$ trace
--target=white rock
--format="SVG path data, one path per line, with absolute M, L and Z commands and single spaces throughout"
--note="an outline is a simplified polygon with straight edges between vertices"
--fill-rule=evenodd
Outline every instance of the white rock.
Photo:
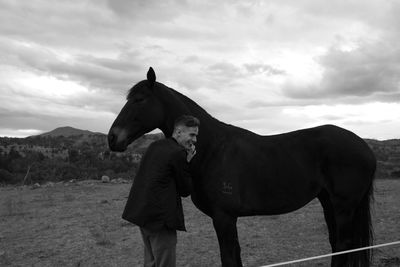
M 110 182 L 110 178 L 108 176 L 104 175 L 101 177 L 101 181 L 104 183 L 109 183 Z
M 49 182 L 45 184 L 45 187 L 54 187 L 55 184 L 53 182 Z
M 123 178 L 119 178 L 117 179 L 118 183 L 125 184 L 123 183 L 128 183 L 126 182 L 128 181 Z

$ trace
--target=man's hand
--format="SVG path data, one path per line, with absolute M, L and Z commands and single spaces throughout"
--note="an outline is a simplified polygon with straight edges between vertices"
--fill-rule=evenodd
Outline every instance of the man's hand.
M 187 162 L 190 162 L 192 159 L 196 154 L 196 149 L 194 144 L 193 144 L 189 147 L 191 148 L 186 149 L 187 153 Z

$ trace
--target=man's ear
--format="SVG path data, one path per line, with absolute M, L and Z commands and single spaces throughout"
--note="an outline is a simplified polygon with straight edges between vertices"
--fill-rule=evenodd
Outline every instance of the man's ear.
M 182 129 L 179 125 L 178 127 L 176 127 L 174 131 L 178 137 L 182 134 Z

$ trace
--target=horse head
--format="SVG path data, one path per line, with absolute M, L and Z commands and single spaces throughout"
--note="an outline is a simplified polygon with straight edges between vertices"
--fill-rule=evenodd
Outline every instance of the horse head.
M 129 92 L 126 103 L 113 123 L 108 134 L 108 140 L 109 146 L 112 151 L 125 151 L 128 145 L 144 134 L 160 127 L 164 119 L 164 114 L 162 104 L 155 94 L 155 87 L 157 86 L 155 71 L 150 67 L 147 73 L 147 80 L 143 80 L 132 87 Z

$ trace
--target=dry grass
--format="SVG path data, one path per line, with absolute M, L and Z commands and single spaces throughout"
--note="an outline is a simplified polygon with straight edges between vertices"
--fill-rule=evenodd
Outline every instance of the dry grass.
M 104 184 L 93 182 L 64 185 L 60 184 L 50 187 L 32 190 L 28 187 L 5 187 L 0 190 L 0 266 L 142 266 L 142 243 L 138 229 L 120 218 L 129 190 L 130 184 Z M 255 266 L 329 253 L 330 249 L 327 239 L 327 232 L 321 208 L 317 201 L 313 201 L 302 209 L 289 214 L 277 216 L 239 218 L 238 228 L 242 251 L 242 259 L 245 266 Z M 217 239 L 213 229 L 211 219 L 197 210 L 188 198 L 184 202 L 185 215 L 188 232 L 178 232 L 178 266 L 220 266 L 220 261 Z M 400 180 L 379 180 L 376 187 L 375 198 L 374 221 L 377 244 L 400 240 Z M 400 258 L 400 247 L 375 249 L 375 266 L 399 266 Z M 327 259 L 292 266 L 329 266 Z
M 24 213 L 25 202 L 24 202 L 20 196 L 16 197 L 7 197 L 4 201 L 3 206 L 4 204 L 4 212 L 2 215 L 6 216 L 10 216 L 23 215 Z

